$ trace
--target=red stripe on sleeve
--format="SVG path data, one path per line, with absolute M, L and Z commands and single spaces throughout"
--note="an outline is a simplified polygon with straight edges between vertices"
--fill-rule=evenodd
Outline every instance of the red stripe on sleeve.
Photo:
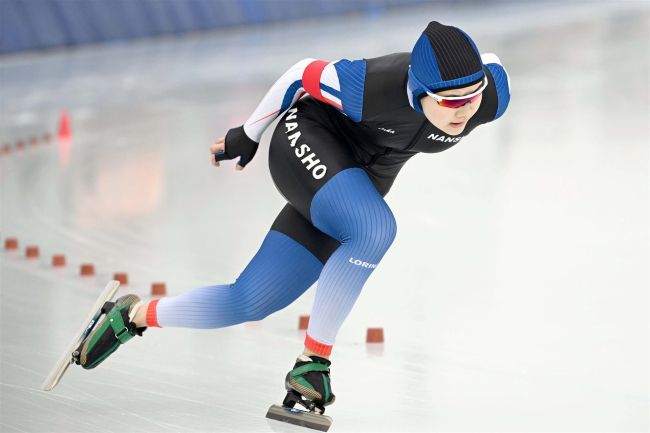
M 277 110 L 251 123 L 251 125 L 275 115 L 277 115 L 279 112 L 279 110 Z
M 321 60 L 316 60 L 307 65 L 303 73 L 302 82 L 304 90 L 317 99 L 325 101 L 320 89 L 320 80 L 323 71 L 329 62 Z

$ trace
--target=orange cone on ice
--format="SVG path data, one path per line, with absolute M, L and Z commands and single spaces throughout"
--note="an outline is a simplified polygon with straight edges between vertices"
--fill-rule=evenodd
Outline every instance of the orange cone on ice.
M 70 125 L 70 121 L 68 112 L 62 112 L 59 123 L 58 136 L 59 140 L 63 141 L 66 140 L 71 140 L 72 134 Z

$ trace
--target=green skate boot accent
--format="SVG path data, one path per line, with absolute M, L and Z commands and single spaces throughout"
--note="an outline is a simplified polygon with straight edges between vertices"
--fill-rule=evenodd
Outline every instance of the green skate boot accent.
M 103 315 L 87 338 L 81 344 L 75 353 L 75 362 L 85 369 L 92 369 L 104 361 L 107 357 L 118 349 L 120 345 L 125 343 L 136 335 L 142 336 L 147 327 L 137 328 L 131 320 L 140 304 L 140 298 L 135 295 L 126 295 L 117 299 L 114 303 L 110 302 L 105 303 L 102 309 Z
M 312 403 L 316 406 L 321 408 L 331 404 L 335 401 L 335 397 L 331 390 L 330 375 L 330 368 L 331 362 L 327 359 L 315 356 L 308 357 L 302 354 L 297 360 L 293 370 L 288 373 L 286 377 L 285 384 L 287 391 L 294 391 L 301 395 L 307 402 L 306 408 Z

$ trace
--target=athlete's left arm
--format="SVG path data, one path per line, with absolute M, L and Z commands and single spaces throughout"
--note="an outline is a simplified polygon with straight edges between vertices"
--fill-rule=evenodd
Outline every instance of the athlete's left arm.
M 365 73 L 365 61 L 341 59 L 330 62 L 311 58 L 307 58 L 297 63 L 277 81 L 267 93 L 243 126 L 247 136 L 257 142 L 268 125 L 279 115 L 291 107 L 306 93 L 320 101 L 334 107 L 355 121 L 360 121 L 363 96 L 363 89 Z
M 306 58 L 295 64 L 277 80 L 258 105 L 254 112 L 242 126 L 230 129 L 224 138 L 217 140 L 209 150 L 215 155 L 213 164 L 218 166 L 219 161 L 240 157 L 238 166 L 243 167 L 254 157 L 263 132 L 272 123 L 275 118 L 295 104 L 298 99 L 307 93 L 316 99 L 335 108 L 356 122 L 361 121 L 366 60 L 352 60 L 342 59 L 331 62 L 309 58 Z
M 484 92 L 484 99 L 487 95 L 487 100 L 485 105 L 492 105 L 488 118 L 483 120 L 488 122 L 495 120 L 502 116 L 508 106 L 510 98 L 510 79 L 499 58 L 493 52 L 480 55 L 483 63 L 487 68 L 492 79 L 488 86 L 487 92 Z

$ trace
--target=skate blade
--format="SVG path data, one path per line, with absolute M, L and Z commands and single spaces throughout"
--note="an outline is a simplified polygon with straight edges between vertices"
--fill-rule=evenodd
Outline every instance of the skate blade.
M 321 431 L 328 431 L 332 423 L 332 419 L 328 416 L 293 408 L 289 408 L 282 406 L 272 405 L 269 409 L 266 415 L 266 418 L 284 422 Z
M 100 295 L 74 338 L 70 343 L 44 381 L 41 386 L 41 390 L 46 391 L 50 391 L 56 386 L 67 369 L 72 363 L 72 353 L 79 346 L 90 323 L 97 318 L 97 311 L 102 308 L 105 302 L 111 300 L 119 288 L 120 283 L 117 281 L 110 281 Z

